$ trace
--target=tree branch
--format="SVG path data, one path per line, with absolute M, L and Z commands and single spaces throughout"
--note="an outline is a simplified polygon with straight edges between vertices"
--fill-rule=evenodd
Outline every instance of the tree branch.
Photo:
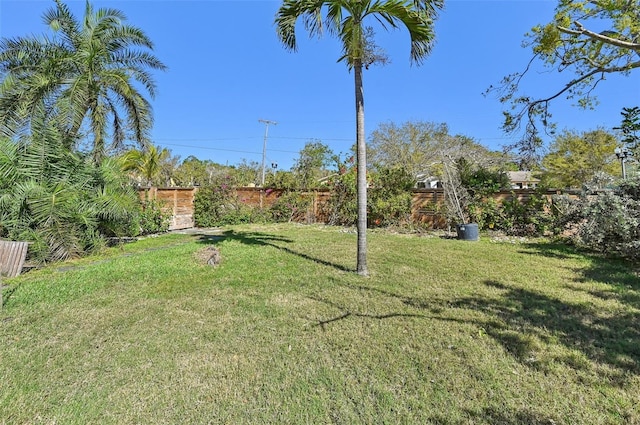
M 573 30 L 571 29 L 558 26 L 557 27 L 560 32 L 571 35 L 584 35 L 589 38 L 603 42 L 617 47 L 629 49 L 635 51 L 640 52 L 640 43 L 630 42 L 614 38 L 598 33 L 596 33 L 587 29 L 579 22 L 575 20 L 574 24 L 577 28 L 577 30 Z
M 566 84 L 564 88 L 555 94 L 550 97 L 546 99 L 542 99 L 541 102 L 553 100 L 571 88 L 597 74 L 605 74 L 628 71 L 628 70 L 640 67 L 640 61 L 631 63 L 625 66 L 617 67 L 619 66 L 608 68 L 598 68 L 591 71 L 583 75 L 579 78 L 573 80 Z

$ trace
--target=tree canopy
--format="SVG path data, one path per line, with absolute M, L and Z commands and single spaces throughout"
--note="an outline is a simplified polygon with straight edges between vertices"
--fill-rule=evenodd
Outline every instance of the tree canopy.
M 83 19 L 79 20 L 61 0 L 55 0 L 55 6 L 44 13 L 43 20 L 53 35 L 20 37 L 0 40 L 0 127 L 5 135 L 12 137 L 24 131 L 30 131 L 30 124 L 35 116 L 39 115 L 61 127 L 68 136 L 66 140 L 75 148 L 86 143 L 95 161 L 100 161 L 109 148 L 121 149 L 125 140 L 132 140 L 142 147 L 146 147 L 153 120 L 151 105 L 144 95 L 145 90 L 152 99 L 157 89 L 150 70 L 164 70 L 166 66 L 152 54 L 153 44 L 142 30 L 126 23 L 126 16 L 119 10 L 107 8 L 95 10 L 87 0 Z
M 443 156 L 452 158 L 454 162 L 459 158 L 464 158 L 471 165 L 476 167 L 493 168 L 505 166 L 510 159 L 499 152 L 493 152 L 464 135 L 451 135 L 447 124 L 422 121 L 409 121 L 399 125 L 392 122 L 380 124 L 371 134 L 368 146 L 368 152 L 370 156 L 372 165 L 379 168 L 401 168 L 414 178 L 420 174 L 427 174 L 431 176 L 441 176 L 443 169 Z
M 330 173 L 329 168 L 331 164 L 335 161 L 335 155 L 331 149 L 326 145 L 318 141 L 313 141 L 305 144 L 304 148 L 300 151 L 299 156 L 293 167 L 293 171 L 297 179 L 298 187 L 303 188 L 313 188 L 319 186 L 319 179 L 326 176 Z
M 543 142 L 539 135 L 540 129 L 552 134 L 555 128 L 550 107 L 553 100 L 563 97 L 576 100 L 580 107 L 593 108 L 597 105 L 596 88 L 611 74 L 629 75 L 640 67 L 640 3 L 636 0 L 559 0 L 553 20 L 548 23 L 535 26 L 526 36 L 525 45 L 532 49 L 533 56 L 525 70 L 506 76 L 498 87 L 490 87 L 488 91 L 497 91 L 501 102 L 511 106 L 504 113 L 505 118 L 503 128 L 507 132 L 514 133 L 521 129 L 524 121 L 524 132 L 520 141 L 513 146 L 526 157 L 536 157 Z M 537 62 L 552 71 L 573 75 L 564 85 L 546 94 L 521 94 L 520 86 L 527 74 L 531 72 Z
M 542 159 L 542 165 L 544 172 L 544 180 L 547 186 L 561 188 L 579 188 L 601 175 L 620 176 L 620 166 L 614 154 L 617 143 L 616 137 L 603 129 L 577 134 L 566 130 L 554 140 L 549 149 L 549 153 Z

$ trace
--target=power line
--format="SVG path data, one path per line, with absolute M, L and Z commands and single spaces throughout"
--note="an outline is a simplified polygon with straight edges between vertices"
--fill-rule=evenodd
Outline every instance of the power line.
M 182 142 L 180 141 L 189 142 L 203 142 L 222 141 L 245 140 L 252 140 L 257 138 L 252 136 L 250 137 L 220 138 L 155 138 L 155 140 L 159 142 L 163 141 L 167 141 L 169 142 L 173 141 Z M 326 138 L 314 136 L 315 137 L 297 137 L 275 136 L 271 136 L 270 139 L 289 140 L 308 140 L 331 141 L 355 141 L 355 139 L 349 138 Z
M 176 144 L 166 143 L 160 143 L 164 146 L 169 146 L 182 147 L 198 149 L 207 150 L 221 151 L 238 153 L 259 154 L 261 152 L 248 151 L 232 149 L 216 148 L 199 146 L 191 145 Z M 292 151 L 284 151 L 282 152 L 297 153 Z

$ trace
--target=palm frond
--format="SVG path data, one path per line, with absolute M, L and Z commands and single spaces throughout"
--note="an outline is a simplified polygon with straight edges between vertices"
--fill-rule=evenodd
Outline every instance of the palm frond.
M 319 37 L 325 31 L 340 38 L 343 53 L 337 61 L 345 61 L 350 69 L 356 62 L 364 62 L 366 53 L 365 20 L 373 17 L 385 30 L 403 27 L 408 30 L 411 41 L 410 61 L 420 64 L 430 53 L 435 41 L 434 22 L 444 5 L 444 0 L 285 0 L 276 15 L 275 21 L 277 34 L 280 40 L 288 50 L 297 51 L 295 25 L 300 20 L 311 37 Z

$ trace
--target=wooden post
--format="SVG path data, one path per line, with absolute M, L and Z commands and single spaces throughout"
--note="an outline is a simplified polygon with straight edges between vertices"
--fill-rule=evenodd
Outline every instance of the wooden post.
M 5 273 L 9 277 L 14 277 L 19 275 L 22 271 L 28 248 L 28 242 L 6 241 L 0 241 L 0 310 L 3 306 L 3 301 L 2 274 Z

